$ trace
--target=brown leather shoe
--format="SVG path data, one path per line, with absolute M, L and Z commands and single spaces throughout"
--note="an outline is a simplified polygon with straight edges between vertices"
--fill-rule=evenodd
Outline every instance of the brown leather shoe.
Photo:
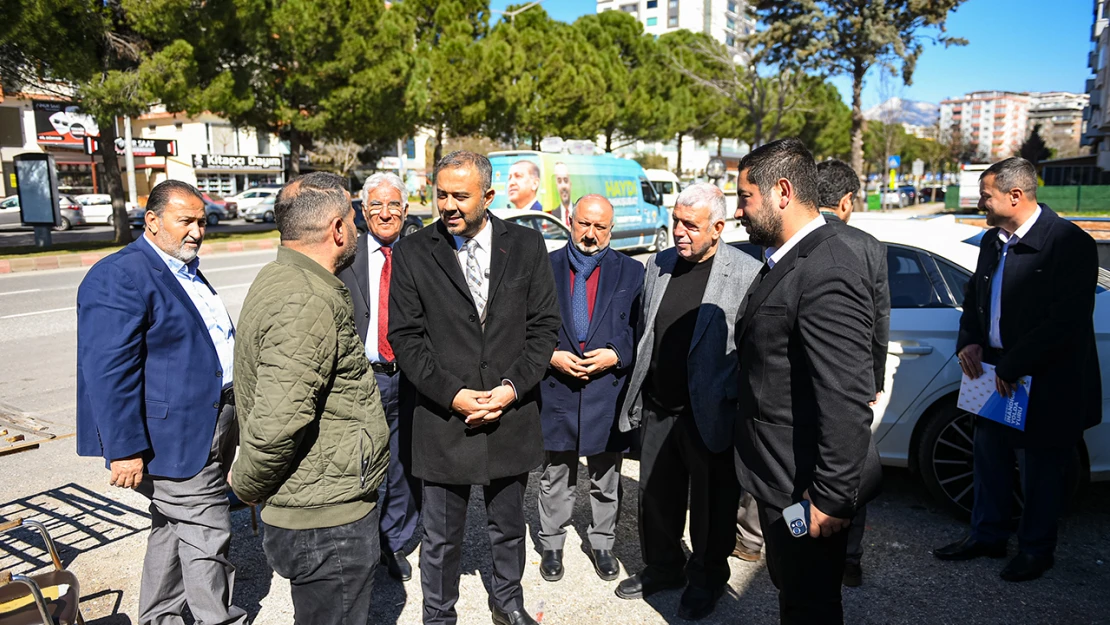
M 751 550 L 738 541 L 731 556 L 747 562 L 756 562 L 760 561 L 762 556 L 760 550 Z

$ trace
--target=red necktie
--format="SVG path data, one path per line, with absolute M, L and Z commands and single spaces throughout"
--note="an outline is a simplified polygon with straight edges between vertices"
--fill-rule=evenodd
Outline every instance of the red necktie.
M 391 274 L 391 248 L 383 245 L 380 249 L 385 258 L 381 273 L 379 289 L 377 337 L 379 357 L 382 362 L 394 362 L 394 353 L 387 339 L 388 327 L 389 290 Z

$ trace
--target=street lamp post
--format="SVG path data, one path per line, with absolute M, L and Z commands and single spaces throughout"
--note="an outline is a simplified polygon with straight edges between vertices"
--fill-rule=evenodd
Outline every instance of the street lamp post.
M 491 12 L 500 14 L 508 17 L 511 24 L 513 24 L 516 16 L 533 7 L 540 5 L 540 4 L 546 0 L 537 0 L 512 11 L 505 11 L 491 10 Z

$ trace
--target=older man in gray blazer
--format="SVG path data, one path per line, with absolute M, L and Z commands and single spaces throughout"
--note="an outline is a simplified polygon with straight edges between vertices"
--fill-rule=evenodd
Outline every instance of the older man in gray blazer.
M 735 518 L 740 495 L 731 445 L 733 426 L 737 416 L 738 362 L 734 336 L 743 297 L 761 268 L 756 260 L 720 241 L 727 214 L 722 190 L 711 184 L 696 184 L 681 192 L 673 212 L 674 247 L 652 256 L 647 263 L 636 362 L 620 418 L 621 431 L 642 427 L 639 511 L 641 549 L 646 569 L 620 583 L 615 594 L 626 599 L 642 598 L 663 589 L 685 587 L 677 615 L 693 621 L 711 614 L 728 581 L 730 572 L 727 560 L 735 545 Z M 687 559 L 681 546 L 689 497 L 692 554 Z

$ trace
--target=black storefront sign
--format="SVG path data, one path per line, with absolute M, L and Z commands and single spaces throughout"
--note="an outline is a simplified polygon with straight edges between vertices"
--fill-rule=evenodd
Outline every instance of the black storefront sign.
M 256 170 L 280 172 L 284 169 L 282 156 L 239 155 L 193 154 L 193 167 L 198 170 L 220 170 L 235 171 Z
M 142 138 L 132 138 L 132 152 L 134 157 L 166 157 L 178 155 L 177 140 L 146 139 Z M 96 153 L 99 149 L 99 140 L 86 136 L 85 143 L 85 153 L 91 155 Z M 115 151 L 117 155 L 124 156 L 126 143 L 125 139 L 118 137 L 115 141 Z
M 83 148 L 85 137 L 99 137 L 99 127 L 91 116 L 81 113 L 78 107 L 70 102 L 42 101 L 34 100 L 32 104 L 34 115 L 37 139 L 39 144 L 74 148 L 79 149 Z

